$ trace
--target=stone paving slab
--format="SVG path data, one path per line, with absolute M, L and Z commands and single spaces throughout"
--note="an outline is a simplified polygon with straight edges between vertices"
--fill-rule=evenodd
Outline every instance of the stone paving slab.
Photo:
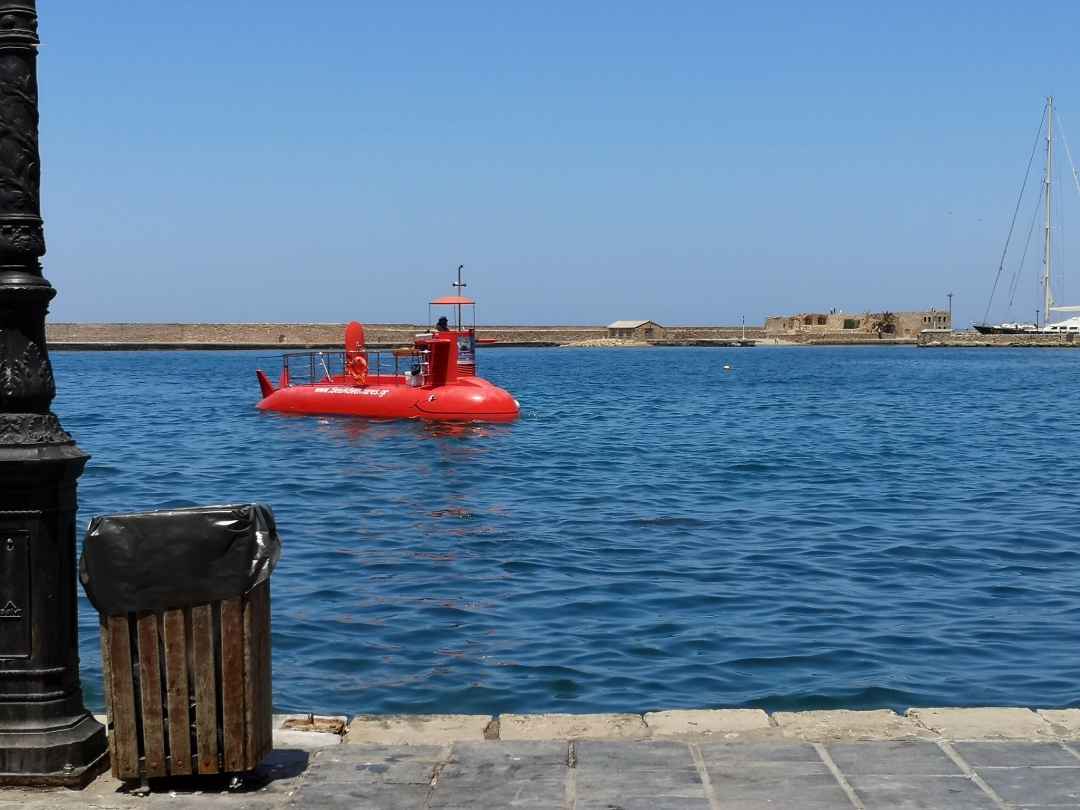
M 539 742 L 465 743 L 454 745 L 448 753 L 432 792 L 430 807 L 434 810 L 456 810 L 460 808 L 562 808 L 565 795 L 568 766 L 568 744 L 544 740 Z
M 798 808 L 802 810 L 813 810 L 852 807 L 842 787 L 823 766 L 820 773 L 806 774 L 792 774 L 781 771 L 754 769 L 742 772 L 722 772 L 710 767 L 709 774 L 713 792 L 721 807 L 737 810 L 747 810 L 761 808 Z
M 980 770 L 980 774 L 986 782 L 1004 801 L 1028 807 L 1035 806 L 1080 806 L 1080 768 L 1041 768 L 1023 767 L 1019 768 L 1000 768 Z
M 306 750 L 340 745 L 343 740 L 340 735 L 326 733 L 286 729 L 284 730 L 275 730 L 274 735 L 275 745 L 285 748 L 295 748 Z
M 620 810 L 710 810 L 710 806 L 705 799 L 659 796 L 622 796 L 616 805 L 606 799 L 595 800 L 587 798 L 578 802 L 574 805 L 575 810 L 612 810 L 616 808 Z
M 547 766 L 567 765 L 569 758 L 569 744 L 563 741 L 501 741 L 499 745 L 493 745 L 488 742 L 476 743 L 471 742 L 454 744 L 447 759 L 449 763 L 465 762 L 479 765 L 486 762 L 509 765 L 519 761 L 535 762 Z
M 590 739 L 642 739 L 648 736 L 648 729 L 641 715 L 633 714 L 553 714 L 531 715 L 503 714 L 499 720 L 499 739 L 504 740 Z
M 953 747 L 969 765 L 975 768 L 1016 767 L 1027 766 L 1056 767 L 1080 767 L 1080 758 L 1061 743 L 1041 743 L 998 741 L 954 742 Z
M 911 708 L 905 714 L 928 729 L 946 738 L 955 740 L 976 739 L 1033 739 L 1053 737 L 1053 729 L 1046 719 L 1027 708 Z
M 676 710 L 646 713 L 643 718 L 652 737 L 689 736 L 719 736 L 738 735 L 746 733 L 767 731 L 773 728 L 767 713 L 758 709 L 731 709 L 727 710 Z
M 957 764 L 937 745 L 931 742 L 897 741 L 881 741 L 829 744 L 826 748 L 833 761 L 842 773 L 855 775 L 963 776 L 963 773 Z
M 430 795 L 435 774 L 445 754 L 445 748 L 437 746 L 380 746 L 352 745 L 316 751 L 303 783 L 290 799 L 289 807 L 361 810 L 367 808 L 382 810 L 415 809 L 424 807 Z
M 671 741 L 622 742 L 584 742 L 574 743 L 575 765 L 572 776 L 577 808 L 644 808 L 655 807 L 710 809 L 700 774 L 688 745 Z
M 783 740 L 775 742 L 701 742 L 697 747 L 706 763 L 719 762 L 741 765 L 758 765 L 769 764 L 789 766 L 793 763 L 806 763 L 821 764 L 820 756 L 812 744 L 794 741 Z
M 444 759 L 446 748 L 436 746 L 364 746 L 356 745 L 343 747 L 323 752 L 313 761 L 305 780 L 305 784 L 349 782 L 418 785 L 429 786 L 433 780 L 436 769 Z
M 1053 727 L 1055 733 L 1060 736 L 1080 737 L 1080 709 L 1064 709 L 1060 710 L 1038 710 L 1037 713 Z
M 632 745 L 622 742 L 608 741 L 576 741 L 573 750 L 578 771 L 589 769 L 628 768 L 641 772 L 661 771 L 682 768 L 695 768 L 690 750 L 685 743 L 663 740 L 644 742 Z
M 931 736 L 932 732 L 909 718 L 900 716 L 889 710 L 854 711 L 846 710 L 827 710 L 829 711 L 778 712 L 773 714 L 773 719 L 785 735 L 813 741 L 824 741 L 842 739 L 888 740 L 899 739 L 908 739 Z
M 971 780 L 964 776 L 884 775 L 852 775 L 848 781 L 867 810 L 896 810 L 901 807 L 916 810 L 999 810 L 999 806 Z
M 345 742 L 356 743 L 395 745 L 444 744 L 460 741 L 480 741 L 485 739 L 485 731 L 492 723 L 494 718 L 488 715 L 358 715 L 351 720 Z
M 759 808 L 796 807 L 812 810 L 850 806 L 846 794 L 812 744 L 790 740 L 773 742 L 755 742 L 743 744 L 735 742 L 709 742 L 696 746 L 709 779 L 711 792 L 720 807 L 748 810 Z

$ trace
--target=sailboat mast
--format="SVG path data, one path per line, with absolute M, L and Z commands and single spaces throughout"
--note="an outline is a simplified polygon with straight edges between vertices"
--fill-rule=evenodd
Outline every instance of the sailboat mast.
M 1047 125 L 1046 168 L 1044 182 L 1045 212 L 1044 265 L 1043 285 L 1044 289 L 1044 322 L 1048 323 L 1051 308 L 1054 303 L 1050 285 L 1052 257 L 1051 248 L 1051 214 L 1052 210 L 1051 199 L 1051 188 L 1053 149 L 1053 96 L 1047 98 Z
M 462 279 L 463 263 L 457 268 L 457 281 L 451 284 L 456 289 L 456 293 L 459 298 L 462 296 L 463 288 L 468 285 Z M 457 322 L 456 327 L 458 332 L 462 330 L 462 305 L 459 301 L 456 306 L 457 312 Z

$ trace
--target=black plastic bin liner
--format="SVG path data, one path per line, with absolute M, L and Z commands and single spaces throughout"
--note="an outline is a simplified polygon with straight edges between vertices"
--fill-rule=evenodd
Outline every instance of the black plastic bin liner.
M 156 612 L 233 598 L 247 593 L 269 577 L 280 556 L 281 544 L 271 509 L 262 503 L 200 507 L 95 517 L 88 527 L 80 564 L 80 579 L 92 604 L 100 614 L 109 616 L 140 611 Z

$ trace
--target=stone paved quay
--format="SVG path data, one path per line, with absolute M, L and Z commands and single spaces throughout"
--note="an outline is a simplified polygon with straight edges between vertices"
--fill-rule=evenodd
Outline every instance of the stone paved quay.
M 163 808 L 220 810 L 295 808 L 367 810 L 460 810 L 514 808 L 529 810 L 748 810 L 784 808 L 795 810 L 914 808 L 965 810 L 969 808 L 1080 808 L 1080 709 L 1040 711 L 1018 708 L 989 709 L 911 709 L 903 716 L 887 711 L 764 712 L 756 710 L 677 711 L 632 715 L 386 716 L 353 718 L 344 734 L 306 730 L 308 716 L 278 717 L 274 753 L 237 789 L 222 778 L 154 783 L 150 796 L 137 796 L 107 775 L 82 790 L 0 790 L 0 810 Z M 327 718 L 319 727 L 333 727 L 335 718 Z

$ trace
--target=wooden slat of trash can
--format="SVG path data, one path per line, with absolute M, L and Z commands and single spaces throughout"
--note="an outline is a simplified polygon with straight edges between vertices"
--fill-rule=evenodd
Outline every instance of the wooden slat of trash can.
M 196 744 L 196 756 L 199 774 L 211 774 L 219 772 L 218 750 L 216 692 L 216 676 L 214 664 L 213 621 L 212 604 L 191 608 L 192 617 L 191 626 L 192 630 L 193 664 L 192 678 L 195 694 Z
M 243 638 L 244 632 L 242 607 L 240 598 L 222 601 L 220 608 L 221 631 L 220 636 L 220 654 L 222 678 L 222 748 L 223 770 L 230 772 L 245 770 L 245 686 L 244 682 L 245 652 L 244 646 L 233 643 L 232 639 Z
M 101 626 L 107 640 L 109 668 L 105 673 L 105 682 L 108 694 L 107 702 L 111 711 L 108 736 L 113 773 L 119 777 L 122 773 L 129 779 L 139 774 L 139 750 L 129 624 L 127 616 L 110 617 Z
M 158 777 L 167 775 L 164 733 L 164 716 L 157 625 L 157 614 L 144 612 L 137 617 L 137 632 L 138 668 L 144 754 L 143 758 L 144 772 L 147 777 Z
M 245 700 L 246 714 L 245 723 L 253 729 L 252 736 L 257 748 L 248 752 L 247 767 L 254 768 L 255 751 L 272 747 L 271 673 L 264 668 L 261 672 L 255 663 L 259 660 L 268 658 L 270 654 L 270 639 L 269 590 L 263 590 L 251 594 L 244 606 L 243 618 L 246 636 L 257 638 L 257 642 L 247 647 L 245 651 L 247 658 L 245 666 L 248 671 L 257 672 L 263 677 L 249 678 L 245 682 L 246 691 Z M 256 636 L 252 628 L 263 627 L 268 631 Z
M 111 617 L 102 620 L 102 654 L 113 775 L 122 780 L 173 775 L 227 773 L 253 770 L 272 749 L 272 691 L 269 584 L 265 581 L 244 597 L 184 609 Z
M 246 767 L 250 769 L 256 767 L 251 764 L 253 754 L 262 743 L 263 737 L 259 722 L 261 686 L 259 679 L 252 678 L 245 681 L 245 725 L 253 730 L 253 737 L 255 744 L 248 752 Z M 243 613 L 244 628 L 246 637 L 253 637 L 253 628 L 260 626 L 257 614 L 258 596 L 254 593 L 245 601 Z M 245 671 L 256 671 L 256 663 L 263 653 L 260 645 L 250 645 L 245 648 Z
M 170 754 L 170 773 L 174 775 L 187 775 L 192 772 L 190 702 L 188 679 L 186 628 L 187 619 L 183 610 L 169 610 L 164 613 L 164 645 L 167 701 L 166 705 Z

